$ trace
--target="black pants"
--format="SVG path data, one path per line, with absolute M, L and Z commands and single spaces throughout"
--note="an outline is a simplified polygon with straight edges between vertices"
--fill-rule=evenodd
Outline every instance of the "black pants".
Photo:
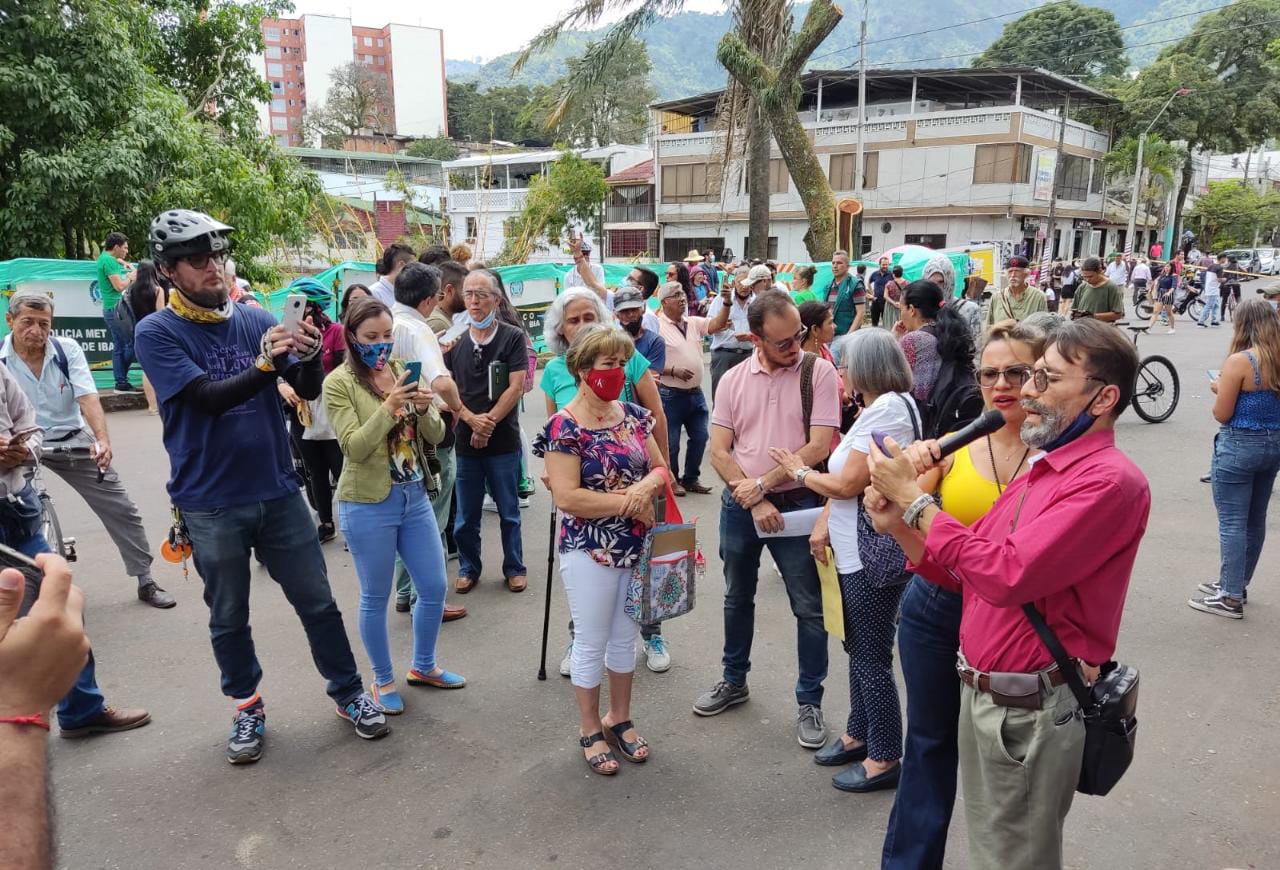
M 343 457 L 337 440 L 310 440 L 299 438 L 295 443 L 309 474 L 311 489 L 315 501 L 314 505 L 321 523 L 333 523 L 333 489 L 341 473 L 343 465 Z
M 878 327 L 881 321 L 886 303 L 883 297 L 873 299 L 870 308 L 870 316 L 872 326 Z

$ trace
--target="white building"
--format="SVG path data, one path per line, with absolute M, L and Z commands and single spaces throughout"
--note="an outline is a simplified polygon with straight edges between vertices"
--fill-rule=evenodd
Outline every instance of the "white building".
M 449 223 L 451 244 L 465 243 L 471 246 L 477 259 L 492 259 L 502 250 L 510 223 L 523 209 L 531 178 L 547 173 L 551 164 L 558 160 L 562 152 L 550 149 L 538 151 L 493 154 L 463 158 L 444 163 L 447 186 L 445 212 Z M 648 160 L 652 154 L 646 146 L 608 145 L 596 148 L 575 150 L 582 158 L 599 163 L 607 176 Z M 551 250 L 544 238 L 529 262 L 564 261 L 567 254 L 562 250 Z M 598 241 L 590 231 L 585 236 L 596 248 L 595 260 L 601 260 Z
M 868 72 L 864 160 L 862 252 L 879 251 L 907 243 L 937 248 L 984 242 L 1012 242 L 1033 256 L 1038 253 L 1037 235 L 1048 213 L 1059 133 L 1063 132 L 1063 163 L 1057 174 L 1057 202 L 1053 237 L 1056 255 L 1080 256 L 1102 251 L 1107 241 L 1095 225 L 1103 220 L 1104 182 L 1102 158 L 1110 146 L 1104 132 L 1072 119 L 1062 127 L 1060 109 L 1069 100 L 1070 110 L 1114 104 L 1114 98 L 1071 80 L 1034 68 L 879 70 Z M 681 259 L 690 248 L 746 253 L 748 200 L 739 163 L 730 166 L 723 184 L 717 184 L 722 134 L 714 131 L 719 92 L 655 104 L 655 210 L 664 260 Z M 857 134 L 857 76 L 844 70 L 807 72 L 799 114 L 839 200 L 853 197 Z M 769 256 L 784 261 L 808 260 L 803 238 L 808 226 L 805 210 L 776 145 L 772 146 Z

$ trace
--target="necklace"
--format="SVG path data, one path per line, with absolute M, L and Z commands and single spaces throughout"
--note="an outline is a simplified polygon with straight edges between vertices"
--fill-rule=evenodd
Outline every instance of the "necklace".
M 992 444 L 992 440 L 989 435 L 986 440 L 993 474 L 999 495 L 1002 494 L 1006 484 L 1001 483 L 998 471 L 994 451 Z M 1024 452 L 1018 463 L 1011 474 L 1008 482 L 1012 482 L 1027 459 L 1031 448 L 1027 447 Z M 1012 454 L 1005 459 L 1011 458 Z

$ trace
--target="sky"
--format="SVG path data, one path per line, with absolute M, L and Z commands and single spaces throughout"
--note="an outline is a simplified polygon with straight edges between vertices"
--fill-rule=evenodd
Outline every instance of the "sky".
M 435 27 L 444 29 L 445 53 L 448 59 L 488 59 L 523 47 L 531 37 L 573 5 L 569 0 L 360 0 L 293 0 L 296 15 L 321 14 L 350 17 L 355 25 L 381 27 L 389 23 Z M 687 0 L 686 8 L 691 11 L 718 12 L 725 8 L 725 0 Z M 618 19 L 619 14 L 605 18 L 605 24 Z

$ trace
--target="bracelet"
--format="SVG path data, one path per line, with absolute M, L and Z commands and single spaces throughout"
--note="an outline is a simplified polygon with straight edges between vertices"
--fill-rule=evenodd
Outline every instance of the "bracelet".
M 813 469 L 807 466 L 803 466 L 796 471 L 796 472 L 793 476 L 795 481 L 803 485 L 805 479 L 808 474 L 812 473 Z
M 919 530 L 918 524 L 924 510 L 933 503 L 932 495 L 921 493 L 908 507 L 904 513 L 902 518 L 905 523 L 911 527 Z
M 41 728 L 46 731 L 50 731 L 50 726 L 48 722 L 41 713 L 24 716 L 0 717 L 0 724 L 8 724 L 33 726 Z

